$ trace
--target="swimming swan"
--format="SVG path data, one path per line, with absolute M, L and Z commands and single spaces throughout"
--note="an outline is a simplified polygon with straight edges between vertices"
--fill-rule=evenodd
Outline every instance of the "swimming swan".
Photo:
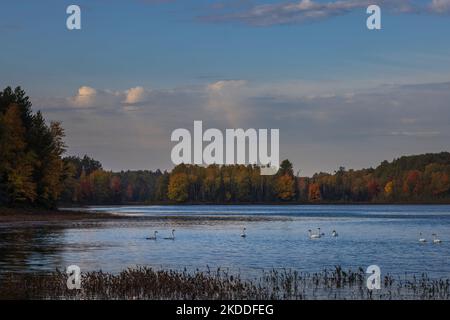
M 146 239 L 149 240 L 157 240 L 157 235 L 158 231 L 154 231 L 154 236 L 147 237 Z
M 311 230 L 308 230 L 310 240 L 311 239 L 317 239 L 321 237 L 320 232 L 317 234 L 314 233 L 314 235 Z
M 331 237 L 338 237 L 338 233 L 334 230 L 333 230 L 331 235 L 333 236 Z
M 175 240 L 175 234 L 174 236 L 175 230 L 176 229 L 172 229 L 172 236 L 166 237 L 163 239 L 168 240 Z
M 437 238 L 437 234 L 432 234 L 434 238 L 433 241 L 433 243 L 438 244 L 443 242 L 441 240 Z
M 422 233 L 420 233 L 420 235 L 419 242 L 424 243 L 428 242 L 427 241 L 426 239 L 422 237 Z

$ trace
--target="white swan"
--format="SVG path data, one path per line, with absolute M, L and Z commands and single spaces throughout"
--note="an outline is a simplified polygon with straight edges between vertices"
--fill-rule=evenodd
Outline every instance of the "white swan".
M 172 229 L 172 236 L 166 237 L 163 239 L 168 240 L 175 240 L 175 234 L 174 236 L 175 230 L 176 229 Z
M 426 239 L 422 237 L 422 233 L 420 231 L 420 235 L 419 242 L 424 243 L 428 242 L 427 241 Z
M 331 235 L 333 236 L 331 237 L 338 237 L 338 233 L 334 230 L 333 230 Z
M 242 238 L 246 238 L 246 232 L 245 234 L 246 228 L 244 227 L 242 231 L 242 234 L 240 235 Z
M 158 231 L 154 231 L 154 236 L 147 237 L 146 239 L 149 240 L 157 240 L 157 235 Z
M 316 228 L 318 229 L 318 233 L 319 237 L 325 236 L 325 233 L 321 232 L 321 228 Z
M 437 239 L 437 234 L 432 234 L 434 238 L 433 241 L 433 243 L 438 244 L 443 242 L 438 238 Z
M 311 239 L 316 239 L 321 237 L 320 233 L 318 234 L 313 233 L 315 234 L 313 234 L 311 230 L 308 230 L 310 240 Z

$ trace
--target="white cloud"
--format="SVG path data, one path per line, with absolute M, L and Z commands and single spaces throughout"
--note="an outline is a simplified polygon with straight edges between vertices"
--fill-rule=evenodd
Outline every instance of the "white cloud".
M 136 105 L 144 103 L 150 98 L 150 91 L 141 86 L 139 86 L 120 91 L 116 91 L 108 89 L 102 89 L 94 88 L 89 86 L 83 85 L 77 91 L 76 95 L 71 97 L 67 98 L 71 106 L 78 108 L 106 110 L 113 111 L 136 111 Z
M 94 103 L 95 98 L 97 94 L 97 90 L 91 87 L 87 86 L 82 86 L 77 90 L 77 95 L 71 98 L 71 100 L 75 106 L 80 107 L 88 107 Z
M 413 131 L 415 132 L 407 131 L 394 131 L 390 134 L 394 136 L 399 136 L 414 137 L 421 138 L 434 137 L 439 135 L 441 133 L 438 131 Z
M 215 82 L 208 85 L 207 87 L 210 91 L 215 92 L 222 92 L 225 90 L 240 88 L 244 87 L 247 83 L 247 81 L 243 80 L 221 80 L 216 82 Z
M 244 107 L 246 97 L 247 99 L 249 94 L 247 86 L 247 81 L 243 80 L 222 80 L 207 85 L 208 101 L 206 105 L 206 110 L 215 113 L 218 117 L 223 116 L 228 121 L 228 125 L 236 126 L 247 117 L 247 113 Z
M 147 91 L 142 87 L 140 86 L 136 86 L 138 87 L 131 88 L 126 91 L 126 97 L 124 103 L 129 104 L 136 104 L 144 101 L 147 95 Z
M 398 14 L 419 13 L 444 13 L 450 11 L 449 0 L 430 0 L 425 4 L 421 4 L 413 0 L 350 0 L 328 1 L 301 0 L 297 1 L 265 4 L 255 4 L 252 6 L 243 6 L 238 8 L 233 11 L 226 10 L 222 11 L 218 10 L 212 11 L 199 19 L 208 22 L 225 22 L 234 21 L 256 26 L 267 26 L 285 24 L 300 24 L 330 18 L 347 14 L 355 10 L 362 10 L 373 4 L 379 5 L 390 12 Z
M 449 13 L 450 11 L 450 0 L 432 0 L 430 7 L 432 11 L 440 14 L 445 13 Z

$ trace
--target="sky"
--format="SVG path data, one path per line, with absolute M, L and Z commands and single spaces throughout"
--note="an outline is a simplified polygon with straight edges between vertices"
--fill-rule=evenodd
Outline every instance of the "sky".
M 291 159 L 300 175 L 311 175 L 318 171 L 332 172 L 341 166 L 358 169 L 377 165 L 384 160 L 391 160 L 402 155 L 449 151 L 450 136 L 450 0 L 339 0 L 227 0 L 92 0 L 52 1 L 0 0 L 0 87 L 21 86 L 31 98 L 34 110 L 41 110 L 48 120 L 63 121 L 69 155 L 87 154 L 102 162 L 104 167 L 111 170 L 172 168 L 170 153 L 175 143 L 170 141 L 171 132 L 178 127 L 193 130 L 193 120 L 202 120 L 204 128 L 263 128 L 280 130 L 280 159 Z M 71 4 L 80 5 L 82 29 L 69 31 L 66 27 L 66 7 Z M 381 7 L 382 30 L 368 30 L 366 8 L 371 3 Z

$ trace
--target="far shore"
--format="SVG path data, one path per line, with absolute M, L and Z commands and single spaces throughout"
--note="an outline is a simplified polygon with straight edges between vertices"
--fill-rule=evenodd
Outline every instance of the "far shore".
M 108 212 L 102 212 L 96 211 L 94 212 L 84 211 L 83 208 L 99 206 L 187 206 L 191 206 L 195 205 L 204 206 L 212 205 L 223 206 L 239 205 L 243 206 L 262 205 L 275 206 L 298 205 L 347 205 L 351 206 L 364 205 L 376 206 L 381 205 L 449 205 L 450 203 L 387 203 L 345 203 L 341 202 L 333 203 L 329 202 L 325 203 L 240 203 L 207 203 L 201 202 L 197 203 L 191 202 L 186 203 L 134 203 L 112 204 L 97 204 L 74 206 L 61 206 L 60 209 L 48 209 L 27 207 L 19 208 L 0 207 L 0 223 L 27 221 L 42 221 L 49 222 L 68 221 L 118 219 L 131 218 L 128 216 L 120 215 Z M 147 217 L 148 219 L 155 218 L 161 219 L 166 218 L 174 219 L 174 216 L 168 217 L 161 216 L 159 217 Z M 144 218 L 142 217 L 134 217 L 137 218 Z
M 133 216 L 110 213 L 111 212 L 87 211 L 82 211 L 81 207 L 72 209 L 68 208 L 49 210 L 51 209 L 23 208 L 4 208 L 0 207 L 0 223 L 37 222 L 72 222 L 76 221 L 81 222 L 97 221 L 102 220 L 127 220 L 131 219 L 136 220 L 170 220 L 173 222 L 186 222 L 202 220 L 215 221 L 263 221 L 274 220 L 274 218 L 268 217 L 263 217 L 255 216 L 251 217 L 229 216 L 230 217 L 222 216 L 188 216 L 178 215 L 138 216 Z
M 109 219 L 120 218 L 122 217 L 109 213 L 97 213 L 93 214 L 89 212 L 79 211 L 51 209 L 25 208 L 0 208 L 0 223 L 10 222 L 31 221 L 69 221 L 86 220 Z
M 237 206 L 235 205 L 244 206 L 254 206 L 258 205 L 273 206 L 286 206 L 293 205 L 298 206 L 311 205 L 315 206 L 338 205 L 346 205 L 350 206 L 367 205 L 373 206 L 388 205 L 450 205 L 450 201 L 446 200 L 440 201 L 412 201 L 408 202 L 406 201 L 384 202 L 346 202 L 340 201 L 332 202 L 334 201 L 314 202 L 288 202 L 290 201 L 282 202 L 231 202 L 196 202 L 192 201 L 186 202 L 141 202 L 107 203 L 91 203 L 75 205 L 77 204 L 62 204 L 58 207 L 66 209 L 72 208 L 77 209 L 90 207 L 121 206 L 195 206 Z

